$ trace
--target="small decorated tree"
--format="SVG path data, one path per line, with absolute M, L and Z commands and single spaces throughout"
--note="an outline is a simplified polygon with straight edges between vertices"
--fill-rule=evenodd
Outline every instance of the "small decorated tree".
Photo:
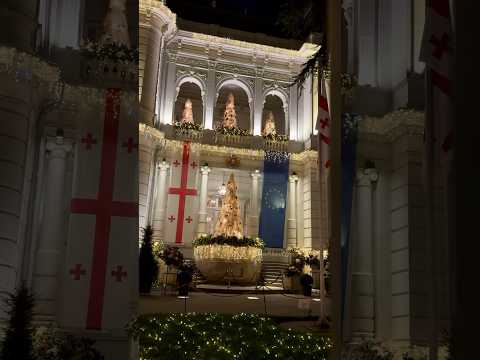
M 34 302 L 33 296 L 23 283 L 15 292 L 16 293 L 8 295 L 5 301 L 8 317 L 8 325 L 2 345 L 0 356 L 1 359 L 32 360 L 35 358 L 33 354 L 33 331 L 32 322 Z
M 153 229 L 149 224 L 144 230 L 144 235 L 142 240 L 142 244 L 140 249 L 139 260 L 139 287 L 140 293 L 150 293 L 152 286 L 158 275 L 158 264 L 155 258 L 153 252 L 152 243 L 152 239 Z
M 223 127 L 229 129 L 236 128 L 237 126 L 236 110 L 235 109 L 234 97 L 232 93 L 231 92 L 228 96 L 225 110 L 224 114 Z

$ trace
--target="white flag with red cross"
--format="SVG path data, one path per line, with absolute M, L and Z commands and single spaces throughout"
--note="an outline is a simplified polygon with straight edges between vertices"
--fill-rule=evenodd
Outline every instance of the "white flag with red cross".
M 138 242 L 138 121 L 129 113 L 131 107 L 120 89 L 107 89 L 105 93 L 104 104 L 85 116 L 78 134 L 75 152 L 75 170 L 70 209 L 69 228 L 63 276 L 60 315 L 61 326 L 96 330 L 123 329 L 132 316 L 130 311 L 136 293 Z
M 426 20 L 421 51 L 420 60 L 425 62 L 428 70 L 430 71 L 429 82 L 429 90 L 427 94 L 427 116 L 432 115 L 432 121 L 431 126 L 426 126 L 426 143 L 431 138 L 433 142 L 434 152 L 443 154 L 442 156 L 446 158 L 449 154 L 453 144 L 453 127 L 452 104 L 451 93 L 452 89 L 453 41 L 453 34 L 451 20 L 450 9 L 448 0 L 431 0 L 427 3 L 426 14 Z
M 191 244 L 195 236 L 195 231 L 198 221 L 198 193 L 197 188 L 199 169 L 200 168 L 198 151 L 193 151 L 189 141 L 183 143 L 181 149 L 173 154 L 170 160 L 170 168 L 171 174 L 167 192 L 167 208 L 165 222 L 165 242 L 178 245 L 185 244 Z
M 320 144 L 319 149 L 319 164 L 320 172 L 322 172 L 329 169 L 331 165 L 330 154 L 330 144 L 331 140 L 330 133 L 330 116 L 328 103 L 327 97 L 324 91 L 319 92 L 318 101 L 319 105 L 318 112 L 316 127 L 318 134 Z

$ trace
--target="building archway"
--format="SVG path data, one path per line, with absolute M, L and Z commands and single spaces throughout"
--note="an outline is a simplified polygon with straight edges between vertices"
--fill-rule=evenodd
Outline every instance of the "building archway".
M 215 128 L 222 124 L 226 104 L 228 95 L 232 93 L 235 100 L 235 108 L 237 116 L 237 125 L 239 128 L 247 130 L 251 132 L 253 131 L 253 110 L 251 107 L 253 103 L 251 91 L 244 83 L 238 80 L 232 79 L 223 82 L 218 88 L 217 93 L 217 97 L 214 111 L 213 126 Z
M 202 84 L 198 81 L 193 81 L 189 78 L 183 78 L 179 83 L 177 87 L 177 94 L 174 107 L 173 122 L 177 122 L 181 120 L 184 107 L 186 100 L 189 99 L 192 101 L 193 118 L 195 123 L 203 126 L 205 117 L 204 102 L 204 93 L 202 90 Z
M 270 111 L 273 113 L 276 131 L 277 134 L 288 135 L 288 107 L 285 96 L 282 96 L 282 93 L 271 91 L 265 95 L 264 100 L 264 104 L 262 112 L 262 124 L 261 128 L 263 133 L 264 126 L 267 116 Z

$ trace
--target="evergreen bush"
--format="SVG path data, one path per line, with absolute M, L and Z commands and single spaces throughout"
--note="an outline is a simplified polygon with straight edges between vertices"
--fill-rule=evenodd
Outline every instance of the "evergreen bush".
M 33 349 L 33 329 L 32 322 L 34 302 L 34 297 L 23 283 L 13 294 L 9 294 L 4 301 L 7 309 L 8 323 L 0 355 L 0 359 L 10 360 L 31 360 L 35 359 Z
M 191 360 L 233 359 L 244 360 L 290 359 L 315 360 L 327 359 L 332 348 L 332 343 L 329 337 L 280 329 L 271 319 L 262 317 L 258 315 L 241 313 L 232 315 L 208 313 L 197 314 L 193 313 L 175 313 L 173 314 L 146 315 L 138 318 L 129 325 L 128 329 L 131 336 L 139 341 L 140 349 L 140 358 L 146 360 L 154 359 Z
M 153 285 L 158 276 L 158 270 L 159 272 L 158 264 L 153 253 L 152 242 L 153 228 L 149 225 L 144 229 L 144 233 L 140 250 L 139 259 L 139 289 L 140 293 L 150 293 Z

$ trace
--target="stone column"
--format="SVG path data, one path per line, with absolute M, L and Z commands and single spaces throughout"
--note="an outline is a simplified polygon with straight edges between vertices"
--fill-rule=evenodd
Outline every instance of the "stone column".
M 262 116 L 263 108 L 265 100 L 263 96 L 263 80 L 261 77 L 257 77 L 255 80 L 254 107 L 253 112 L 254 110 L 253 123 L 253 135 L 261 135 L 262 127 Z M 259 73 L 263 75 L 263 71 L 260 69 Z
M 252 185 L 250 201 L 250 205 L 248 217 L 247 222 L 248 226 L 247 227 L 248 235 L 254 237 L 258 236 L 259 218 L 259 211 L 258 207 L 259 197 L 259 181 L 261 174 L 259 170 L 255 170 L 255 171 L 251 173 L 252 181 Z
M 150 126 L 153 126 L 155 110 L 155 100 L 159 74 L 159 63 L 160 51 L 162 40 L 162 32 L 153 25 L 149 30 L 149 35 L 147 57 L 145 61 L 145 67 L 143 79 L 140 109 L 140 121 Z
M 373 277 L 373 225 L 372 216 L 373 212 L 372 201 L 372 182 L 377 180 L 378 174 L 375 169 L 365 169 L 359 171 L 357 175 L 356 202 L 356 225 L 357 231 L 353 248 L 352 261 L 353 265 L 352 274 L 352 336 L 357 339 L 363 336 L 368 337 L 373 337 L 374 333 L 374 306 L 375 308 L 374 295 L 375 291 Z
M 56 301 L 59 284 L 58 277 L 58 272 L 63 261 L 63 252 L 66 234 L 65 229 L 65 210 L 64 206 L 65 202 L 65 175 L 67 154 L 71 149 L 71 144 L 65 142 L 62 136 L 55 139 L 48 139 L 46 144 L 47 156 L 45 183 L 45 192 L 43 213 L 39 241 L 37 247 L 35 261 L 35 266 L 33 276 L 33 291 L 36 296 L 36 301 L 37 307 L 35 311 L 38 316 L 39 320 L 55 320 L 57 306 Z
M 207 226 L 206 222 L 207 214 L 207 206 L 208 184 L 208 175 L 211 170 L 208 166 L 203 166 L 200 168 L 201 176 L 200 196 L 199 213 L 199 217 L 197 231 L 197 236 L 201 235 L 206 234 Z
M 213 129 L 214 125 L 214 118 L 213 120 L 215 106 L 216 96 L 216 71 L 215 69 L 216 65 L 216 61 L 209 61 L 209 65 L 207 81 L 206 100 L 203 104 L 205 108 L 205 112 L 204 129 Z
M 296 217 L 297 190 L 298 176 L 294 173 L 289 177 L 288 200 L 288 204 L 287 211 L 288 209 L 287 226 L 287 248 L 297 247 L 297 230 Z
M 164 232 L 165 212 L 166 200 L 167 196 L 166 185 L 167 176 L 169 167 L 170 167 L 169 163 L 164 160 L 157 165 L 156 197 L 155 202 L 155 208 L 153 222 L 154 236 L 155 240 L 164 240 Z

